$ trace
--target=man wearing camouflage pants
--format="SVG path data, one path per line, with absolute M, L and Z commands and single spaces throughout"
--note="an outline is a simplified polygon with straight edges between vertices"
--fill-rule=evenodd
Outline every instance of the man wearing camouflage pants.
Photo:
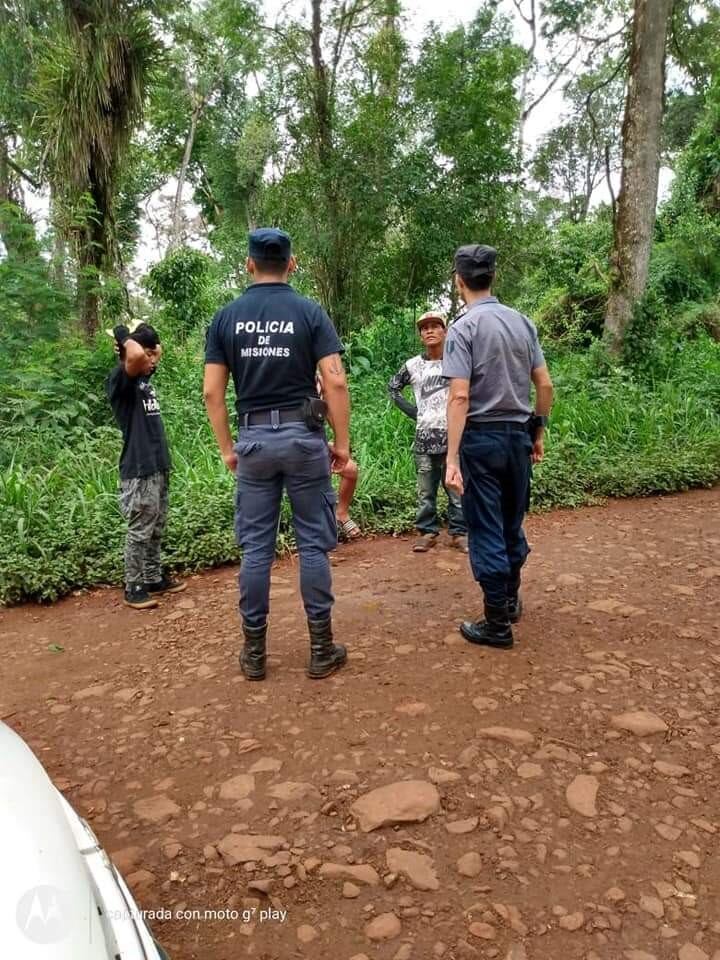
M 162 350 L 156 330 L 146 324 L 140 324 L 131 335 L 127 327 L 119 326 L 112 332 L 118 345 L 119 362 L 107 381 L 108 396 L 117 422 L 123 434 L 123 448 L 120 460 L 120 508 L 128 523 L 125 551 L 125 603 L 137 610 L 158 606 L 157 594 L 183 591 L 186 585 L 163 574 L 161 563 L 161 538 L 167 521 L 170 457 L 158 400 L 150 379 L 160 360 Z

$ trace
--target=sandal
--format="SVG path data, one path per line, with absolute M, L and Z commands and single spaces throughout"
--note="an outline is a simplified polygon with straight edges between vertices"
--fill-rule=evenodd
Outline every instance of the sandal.
M 355 520 L 349 519 L 338 524 L 338 536 L 344 541 L 348 541 L 356 539 L 361 536 L 361 531 Z

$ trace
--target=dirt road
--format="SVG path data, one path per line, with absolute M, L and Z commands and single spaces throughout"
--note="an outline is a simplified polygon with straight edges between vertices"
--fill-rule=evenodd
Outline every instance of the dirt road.
M 227 569 L 191 578 L 187 593 L 166 599 L 158 611 L 139 613 L 122 607 L 117 591 L 101 590 L 44 608 L 26 607 L 0 612 L 0 713 L 33 747 L 58 785 L 113 854 L 146 911 L 203 911 L 153 924 L 173 960 L 312 959 L 449 960 L 472 957 L 526 960 L 720 960 L 720 489 L 531 518 L 528 531 L 534 547 L 525 581 L 526 613 L 513 651 L 487 652 L 462 642 L 456 624 L 480 606 L 463 557 L 444 544 L 425 556 L 413 555 L 408 539 L 367 541 L 343 547 L 335 555 L 338 636 L 349 645 L 350 664 L 332 680 L 311 683 L 303 674 L 307 648 L 292 561 L 279 563 L 274 573 L 270 671 L 266 683 L 248 685 L 238 673 L 235 570 Z M 204 911 L 231 911 L 228 917 L 205 918 Z

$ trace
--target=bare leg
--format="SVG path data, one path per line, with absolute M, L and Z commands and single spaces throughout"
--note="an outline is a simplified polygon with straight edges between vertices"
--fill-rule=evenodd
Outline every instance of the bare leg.
M 340 482 L 338 495 L 337 518 L 340 523 L 346 522 L 349 518 L 349 509 L 353 499 L 358 480 L 358 468 L 356 463 L 350 459 L 340 475 Z

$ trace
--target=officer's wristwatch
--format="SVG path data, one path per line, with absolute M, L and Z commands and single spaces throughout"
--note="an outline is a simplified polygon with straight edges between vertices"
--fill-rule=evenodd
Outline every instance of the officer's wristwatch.
M 533 414 L 532 419 L 535 427 L 547 427 L 549 422 L 549 417 L 545 415 L 541 415 Z

